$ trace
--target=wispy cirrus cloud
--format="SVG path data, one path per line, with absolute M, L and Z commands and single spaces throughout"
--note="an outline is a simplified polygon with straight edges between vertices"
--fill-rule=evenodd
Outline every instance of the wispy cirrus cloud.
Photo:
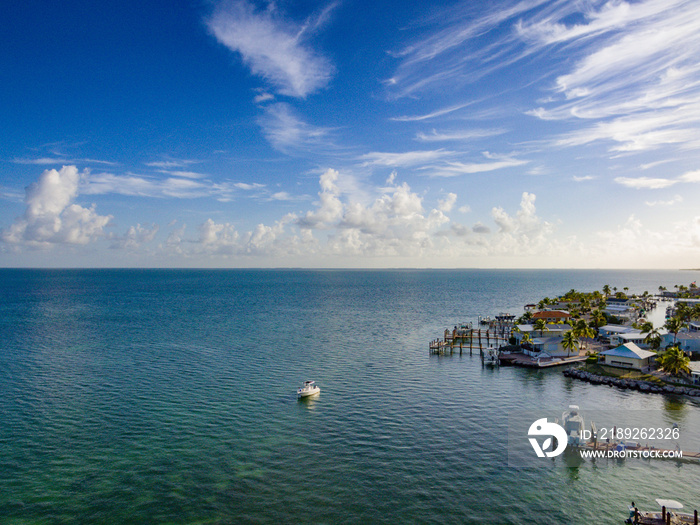
M 457 141 L 468 141 L 500 135 L 506 132 L 506 130 L 500 129 L 480 129 L 472 129 L 445 131 L 438 131 L 435 129 L 428 133 L 420 132 L 416 134 L 416 140 L 423 142 L 434 142 Z
M 526 113 L 541 120 L 568 121 L 577 125 L 573 131 L 561 134 L 549 143 L 561 147 L 576 147 L 599 142 L 609 144 L 609 151 L 615 154 L 637 153 L 662 148 L 697 149 L 700 145 L 700 3 L 692 0 L 668 0 L 560 2 L 555 0 L 513 0 L 478 11 L 467 2 L 450 7 L 450 17 L 434 17 L 426 23 L 423 35 L 394 54 L 399 63 L 387 86 L 397 97 L 446 92 L 444 87 L 473 83 L 502 68 L 523 66 L 514 90 L 523 89 L 530 83 L 551 91 L 552 97 L 538 97 L 541 105 L 532 108 Z M 400 119 L 408 121 L 441 116 L 439 112 Z M 463 106 L 447 106 L 446 111 L 455 111 Z
M 261 127 L 266 138 L 274 148 L 285 153 L 290 153 L 296 150 L 307 150 L 313 148 L 332 146 L 330 138 L 330 129 L 312 125 L 304 121 L 288 103 L 277 103 L 266 107 L 263 115 L 258 118 L 258 123 Z
M 116 162 L 85 158 L 52 157 L 40 157 L 36 158 L 15 158 L 11 161 L 16 164 L 37 165 L 61 165 L 78 163 L 89 164 L 95 164 L 111 166 L 118 166 Z
M 676 178 L 663 178 L 641 177 L 618 177 L 614 179 L 615 182 L 624 186 L 636 189 L 663 189 L 681 183 L 700 183 L 700 170 L 695 170 L 683 174 Z
M 81 187 L 81 194 L 119 194 L 129 196 L 165 198 L 195 198 L 209 196 L 220 193 L 220 190 L 209 182 L 178 177 L 156 178 L 133 174 L 118 175 L 110 173 L 97 173 L 84 177 Z
M 301 24 L 284 19 L 272 4 L 265 10 L 258 9 L 248 1 L 222 1 L 206 21 L 209 30 L 219 42 L 234 52 L 239 53 L 244 63 L 249 66 L 253 73 L 263 78 L 273 86 L 279 94 L 302 98 L 326 86 L 334 74 L 334 67 L 328 59 L 313 49 L 309 42 L 311 36 L 322 26 L 335 4 L 332 4 L 315 16 L 307 19 Z
M 485 162 L 447 162 L 441 165 L 433 166 L 425 168 L 427 173 L 432 177 L 450 177 L 494 171 L 502 169 L 515 167 L 527 164 L 530 161 L 507 156 L 495 155 L 488 152 L 483 152 L 483 156 L 488 160 Z
M 642 177 L 617 177 L 613 180 L 619 184 L 630 188 L 639 189 L 660 189 L 669 187 L 679 182 L 676 180 L 662 178 Z
M 672 206 L 679 203 L 683 202 L 683 198 L 679 195 L 675 195 L 672 199 L 666 200 L 649 201 L 645 201 L 646 205 L 651 207 L 660 206 Z
M 364 166 L 375 165 L 394 167 L 409 167 L 421 165 L 441 159 L 454 156 L 455 152 L 442 149 L 430 150 L 412 151 L 399 153 L 387 152 L 372 152 L 361 156 L 360 159 Z
M 620 29 L 635 23 L 661 14 L 665 11 L 674 7 L 680 2 L 674 1 L 663 0 L 659 1 L 650 1 L 632 6 L 627 1 L 602 3 L 600 10 L 596 11 L 593 3 L 587 6 L 562 3 L 553 10 L 548 10 L 540 16 L 528 21 L 519 20 L 516 26 L 517 33 L 523 38 L 544 45 L 548 45 L 571 41 L 576 39 L 589 38 L 613 30 Z M 578 10 L 587 8 L 586 13 L 581 13 L 586 23 L 563 23 L 566 16 L 576 14 Z
M 639 152 L 671 146 L 683 149 L 695 149 L 700 143 L 697 132 L 700 125 L 700 3 L 684 0 L 648 0 L 640 2 L 589 2 L 585 6 L 563 3 L 543 18 L 522 21 L 518 25 L 519 34 L 535 46 L 565 45 L 568 52 L 575 58 L 570 69 L 557 75 L 553 88 L 561 96 L 552 98 L 547 106 L 533 109 L 528 114 L 544 120 L 563 120 L 578 121 L 584 125 L 558 139 L 556 145 L 568 147 L 600 142 L 609 143 L 611 152 Z M 562 21 L 580 7 L 584 7 L 583 22 L 576 24 L 567 24 Z
M 38 158 L 16 158 L 11 161 L 17 164 L 40 165 L 52 165 L 59 164 L 65 162 L 65 159 L 56 157 L 40 157 Z
M 482 162 L 467 162 L 452 160 L 464 156 L 464 154 L 454 151 L 443 149 L 435 150 L 422 150 L 397 153 L 389 152 L 372 152 L 361 156 L 362 166 L 382 166 L 400 168 L 413 168 L 432 177 L 453 177 L 461 175 L 487 172 L 526 164 L 530 161 L 506 155 L 496 155 L 486 151 L 481 154 L 487 160 Z
M 520 0 L 488 5 L 465 2 L 450 6 L 449 10 L 426 21 L 427 30 L 412 42 L 393 54 L 400 61 L 393 75 L 385 84 L 397 97 L 414 96 L 418 93 L 471 82 L 491 72 L 509 65 L 519 53 L 513 53 L 522 45 L 503 28 L 516 23 L 518 19 L 549 0 Z
M 124 174 L 102 173 L 91 174 L 86 172 L 81 180 L 80 193 L 87 195 L 117 194 L 132 197 L 139 197 L 165 199 L 184 199 L 213 198 L 221 202 L 229 202 L 243 195 L 247 198 L 266 200 L 293 200 L 298 199 L 285 192 L 270 192 L 265 184 L 256 183 L 220 181 L 216 182 L 204 177 L 195 177 L 175 176 L 161 177 L 129 173 Z M 170 174 L 170 172 L 163 170 L 157 171 Z
M 170 170 L 178 168 L 184 168 L 193 164 L 201 162 L 197 160 L 185 159 L 166 159 L 168 160 L 153 161 L 145 163 L 146 166 L 154 168 L 159 168 L 165 170 Z
M 197 172 L 180 170 L 158 170 L 161 172 L 172 176 L 179 177 L 194 179 L 199 179 L 204 178 L 208 175 Z
M 402 122 L 414 122 L 432 119 L 453 113 L 473 104 L 473 102 L 469 102 L 467 103 L 461 104 L 439 109 L 429 113 L 420 115 L 415 115 L 411 116 L 407 115 L 396 117 L 392 117 L 390 120 Z
M 259 190 L 265 188 L 266 184 L 256 183 L 234 183 L 233 186 L 239 189 L 248 191 L 255 190 Z

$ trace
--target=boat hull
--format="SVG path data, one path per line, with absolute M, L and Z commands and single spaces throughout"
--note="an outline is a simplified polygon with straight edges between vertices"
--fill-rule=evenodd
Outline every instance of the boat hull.
M 309 397 L 317 395 L 320 393 L 320 389 L 321 388 L 317 387 L 316 388 L 308 390 L 299 390 L 298 393 L 298 397 L 301 398 Z

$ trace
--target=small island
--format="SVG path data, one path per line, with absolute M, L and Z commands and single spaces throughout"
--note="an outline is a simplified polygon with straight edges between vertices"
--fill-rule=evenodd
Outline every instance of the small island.
M 582 292 L 573 289 L 560 297 L 552 298 L 546 297 L 535 303 L 524 305 L 524 313 L 519 317 L 505 312 L 492 317 L 480 317 L 476 327 L 471 323 L 465 323 L 445 331 L 443 338 L 432 341 L 429 346 L 431 353 L 451 353 L 478 350 L 482 356 L 492 355 L 496 349 L 499 364 L 539 368 L 576 364 L 564 371 L 566 377 L 652 393 L 667 393 L 700 396 L 700 289 L 694 281 L 688 285 L 676 285 L 672 291 L 660 285 L 657 293 L 630 294 L 627 287 L 620 289 L 605 284 L 600 291 Z M 651 318 L 663 320 L 654 325 Z

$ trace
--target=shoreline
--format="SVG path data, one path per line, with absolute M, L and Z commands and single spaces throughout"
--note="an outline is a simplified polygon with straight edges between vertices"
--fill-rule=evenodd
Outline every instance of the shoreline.
M 622 390 L 635 390 L 643 393 L 666 394 L 684 395 L 695 398 L 700 397 L 700 389 L 689 387 L 676 386 L 668 384 L 661 385 L 650 381 L 631 379 L 626 379 L 594 374 L 580 368 L 569 368 L 562 371 L 565 377 L 585 381 L 595 385 L 605 385 L 618 388 Z

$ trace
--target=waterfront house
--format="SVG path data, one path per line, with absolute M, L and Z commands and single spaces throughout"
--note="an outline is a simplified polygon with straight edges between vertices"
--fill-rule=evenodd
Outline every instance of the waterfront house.
M 689 364 L 690 372 L 687 376 L 691 383 L 694 385 L 700 386 L 700 362 L 696 361 L 691 361 Z
M 617 318 L 621 319 L 625 322 L 631 323 L 636 321 L 638 317 L 638 313 L 634 307 L 629 305 L 622 305 L 608 304 L 605 308 L 604 312 Z
M 700 332 L 692 331 L 684 332 L 686 331 L 677 333 L 676 341 L 684 352 L 688 352 L 696 354 L 700 352 Z M 671 334 L 671 343 L 672 341 L 673 334 Z
M 639 331 L 630 331 L 632 332 L 613 334 L 609 337 L 610 346 L 614 348 L 615 347 L 622 345 L 626 343 L 633 343 L 643 349 L 648 349 L 648 345 L 644 341 L 647 334 Z
M 627 342 L 636 342 L 634 341 L 623 341 L 618 337 L 623 334 L 641 334 L 641 331 L 630 326 L 626 326 L 614 324 L 610 324 L 600 327 L 598 330 L 599 341 L 610 346 L 618 346 Z
M 653 361 L 656 353 L 641 349 L 635 343 L 626 343 L 614 348 L 599 353 L 599 362 L 611 366 L 639 370 L 644 370 L 649 368 Z
M 544 319 L 547 323 L 551 323 L 566 322 L 571 318 L 571 314 L 567 311 L 563 310 L 544 310 L 536 312 L 532 315 L 532 320 L 535 321 L 539 319 Z
M 524 335 L 529 333 L 531 341 L 527 348 L 522 349 L 524 353 L 533 357 L 539 357 L 543 353 L 553 356 L 559 357 L 567 355 L 567 350 L 563 348 L 562 341 L 563 337 L 566 332 L 571 330 L 570 326 L 566 324 L 548 324 L 546 330 L 541 331 L 535 330 L 533 325 L 526 324 L 517 326 L 517 330 L 513 332 L 517 344 L 520 345 Z
M 648 335 L 648 332 L 642 332 L 632 328 L 630 331 L 620 333 L 616 333 L 608 335 L 609 344 L 612 348 L 627 343 L 634 343 L 642 349 L 650 349 L 650 344 L 644 341 Z M 662 328 L 657 330 L 663 342 L 663 337 L 669 332 Z

